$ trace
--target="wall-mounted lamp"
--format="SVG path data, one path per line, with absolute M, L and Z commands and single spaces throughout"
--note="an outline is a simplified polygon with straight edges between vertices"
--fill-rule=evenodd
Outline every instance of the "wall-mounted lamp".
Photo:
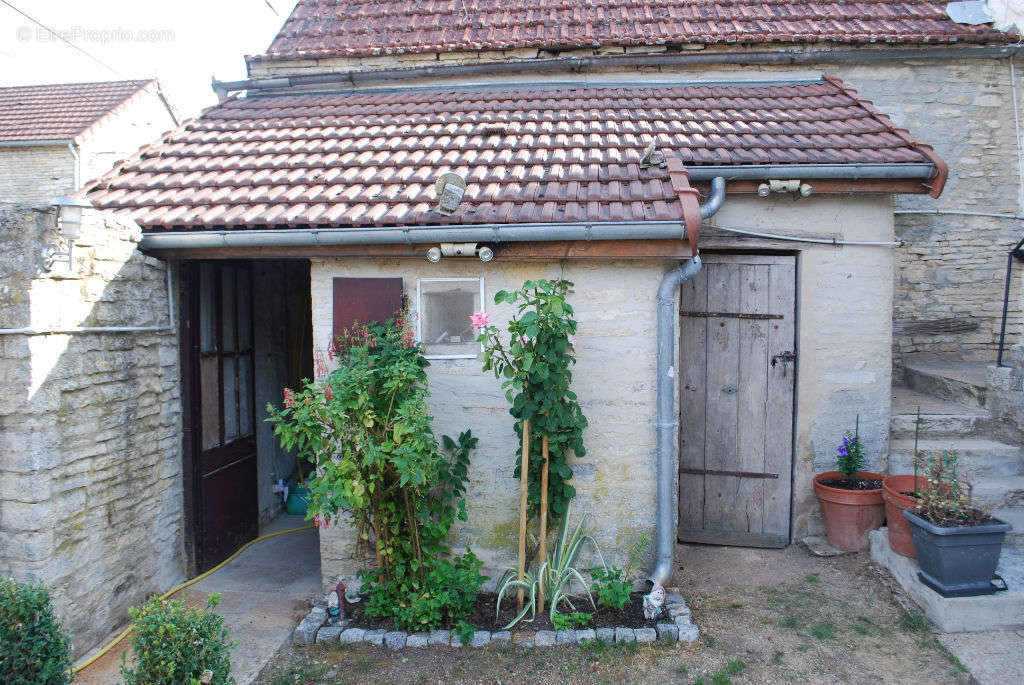
M 477 243 L 441 243 L 440 246 L 430 248 L 427 253 L 427 259 L 432 263 L 438 263 L 443 257 L 452 258 L 468 258 L 477 257 L 483 262 L 490 262 L 494 256 L 493 250 L 489 247 L 483 246 L 478 247 Z
M 45 269 L 49 272 L 57 262 L 65 262 L 70 269 L 72 262 L 72 251 L 74 242 L 81 237 L 84 210 L 93 207 L 90 202 L 83 199 L 71 197 L 58 197 L 53 203 L 55 210 L 55 228 L 58 234 L 58 242 L 46 245 L 43 253 Z
M 757 194 L 761 197 L 766 197 L 773 193 L 787 193 L 791 194 L 795 197 L 807 197 L 811 195 L 813 191 L 813 186 L 803 183 L 798 180 L 772 180 L 758 185 Z

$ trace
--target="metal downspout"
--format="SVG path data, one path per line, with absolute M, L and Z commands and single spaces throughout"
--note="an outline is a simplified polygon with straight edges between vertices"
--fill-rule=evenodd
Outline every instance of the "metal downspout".
M 675 504 L 677 445 L 675 429 L 678 425 L 678 418 L 675 413 L 675 343 L 676 293 L 680 284 L 692 278 L 702 269 L 700 256 L 696 255 L 665 275 L 660 284 L 657 297 L 658 314 L 657 354 L 657 499 L 656 564 L 650 575 L 651 582 L 664 585 L 671 575 L 674 556 L 676 521 Z M 713 178 L 711 198 L 699 208 L 701 219 L 710 217 L 720 209 L 725 197 L 725 178 Z

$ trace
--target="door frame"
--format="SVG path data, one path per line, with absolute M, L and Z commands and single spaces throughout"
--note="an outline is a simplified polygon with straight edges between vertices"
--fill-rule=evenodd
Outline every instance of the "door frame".
M 796 456 L 799 403 L 800 361 L 802 357 L 800 342 L 802 301 L 801 294 L 801 278 L 802 254 L 801 250 L 732 248 L 702 249 L 702 255 L 708 257 L 793 257 L 794 281 L 793 312 L 794 331 L 793 350 L 797 358 L 793 366 L 793 381 L 790 453 L 789 494 L 789 511 L 786 538 L 787 545 L 792 544 L 795 519 L 796 489 Z M 677 478 L 682 477 L 679 471 L 681 460 L 679 445 L 682 428 L 681 424 L 677 427 L 676 446 L 677 457 L 675 466 Z M 678 348 L 673 363 L 678 364 L 681 353 L 679 319 L 677 314 L 675 336 Z M 676 412 L 680 411 L 682 404 L 683 383 L 676 383 Z M 679 517 L 679 505 L 678 500 L 675 508 L 677 524 Z M 678 480 L 675 491 L 677 501 L 679 496 Z M 681 291 L 676 310 L 681 308 Z M 717 544 L 709 541 L 705 544 Z

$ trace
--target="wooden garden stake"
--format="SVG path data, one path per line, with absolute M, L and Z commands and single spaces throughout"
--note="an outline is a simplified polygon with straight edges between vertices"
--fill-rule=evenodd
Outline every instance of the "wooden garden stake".
M 542 567 L 546 559 L 546 535 L 548 500 L 549 445 L 548 436 L 544 435 L 542 439 L 542 451 L 543 463 L 541 480 L 540 503 L 539 559 L 538 568 Z M 545 603 L 545 589 L 542 581 L 539 592 L 539 612 L 543 614 Z
M 522 432 L 521 483 L 520 514 L 518 560 L 518 580 L 525 581 L 526 544 L 527 524 L 528 471 L 529 467 L 529 445 L 530 441 L 529 430 L 529 420 L 524 418 Z M 520 586 L 517 593 L 517 610 L 522 611 L 524 600 L 524 588 Z

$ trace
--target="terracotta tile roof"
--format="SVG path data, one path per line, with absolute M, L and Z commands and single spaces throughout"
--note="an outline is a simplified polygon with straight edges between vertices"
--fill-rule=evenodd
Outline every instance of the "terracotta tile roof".
M 273 95 L 231 100 L 209 110 L 97 182 L 87 193 L 97 207 L 127 211 L 148 229 L 233 227 L 336 226 L 670 220 L 679 218 L 680 208 L 665 168 L 639 168 L 642 151 L 652 139 L 663 152 L 677 154 L 689 168 L 720 165 L 893 163 L 928 164 L 937 161 L 928 147 L 919 144 L 837 80 L 807 82 L 660 86 L 504 86 L 491 88 Z M 460 173 L 469 185 L 457 213 L 446 217 L 435 212 L 435 181 L 445 170 Z
M 134 94 L 155 80 L 144 80 L 0 87 L 0 141 L 72 140 L 109 113 Z
M 266 53 L 254 60 L 339 55 L 364 55 L 534 48 L 567 49 L 614 45 L 816 43 L 866 44 L 871 43 L 907 44 L 961 42 L 1007 42 L 1011 38 L 987 25 L 973 26 L 954 23 L 945 13 L 946 1 L 905 0 L 587 0 L 300 0 Z

